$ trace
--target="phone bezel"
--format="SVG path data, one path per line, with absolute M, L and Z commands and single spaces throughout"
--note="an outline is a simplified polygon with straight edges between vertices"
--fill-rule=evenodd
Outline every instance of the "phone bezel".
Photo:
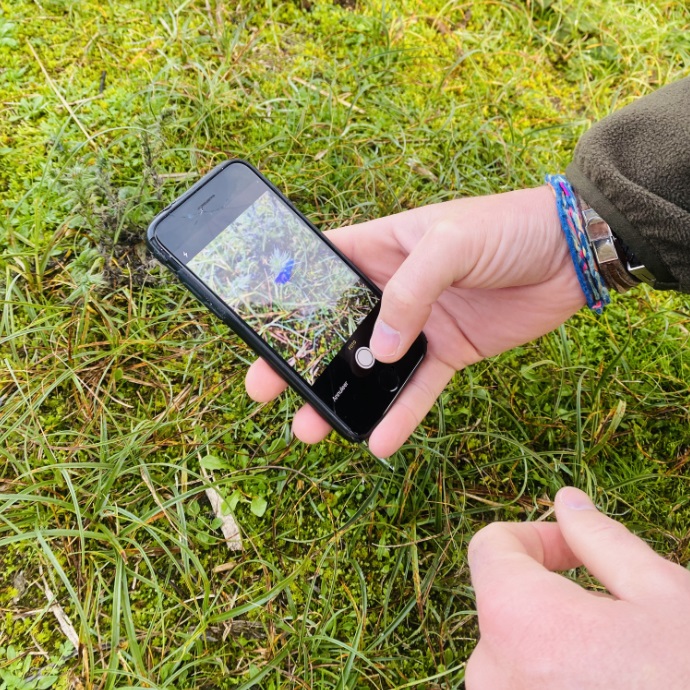
M 352 429 L 315 393 L 311 387 L 278 353 L 244 322 L 242 318 L 220 299 L 160 241 L 155 233 L 160 223 L 215 177 L 232 165 L 244 165 L 264 183 L 294 213 L 380 298 L 382 291 L 308 219 L 294 205 L 276 186 L 247 161 L 240 159 L 231 159 L 216 166 L 156 216 L 148 227 L 146 235 L 147 244 L 156 258 L 174 273 L 198 301 L 228 326 L 253 350 L 268 362 L 270 366 L 342 435 L 352 441 L 361 442 L 367 438 L 385 415 L 423 359 L 426 352 L 426 339 L 422 333 L 413 346 L 422 346 L 422 350 L 416 363 L 405 376 L 399 390 L 393 395 L 384 413 L 375 420 L 366 432 L 359 433 Z

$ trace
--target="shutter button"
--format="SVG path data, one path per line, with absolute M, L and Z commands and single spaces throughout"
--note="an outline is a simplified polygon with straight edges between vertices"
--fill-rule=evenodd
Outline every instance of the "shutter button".
M 360 347 L 355 354 L 355 359 L 357 364 L 363 369 L 369 369 L 373 367 L 375 362 L 375 358 L 371 350 L 367 347 Z

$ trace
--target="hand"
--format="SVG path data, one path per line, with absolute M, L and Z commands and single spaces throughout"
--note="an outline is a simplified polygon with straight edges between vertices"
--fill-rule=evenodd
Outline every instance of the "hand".
M 423 328 L 428 340 L 428 354 L 423 363 L 368 441 L 371 452 L 383 458 L 395 452 L 416 428 L 456 371 L 473 363 L 539 337 L 560 325 L 585 304 L 561 228 L 552 191 L 547 186 L 492 196 L 462 199 L 424 207 L 329 232 L 328 236 L 357 266 L 384 290 L 380 313 L 370 345 L 378 360 L 391 363 L 401 357 Z M 281 393 L 286 385 L 264 360 L 257 360 L 247 372 L 246 385 L 250 397 L 266 402 Z M 326 436 L 331 427 L 307 404 L 294 416 L 293 431 L 300 440 L 313 444 Z
M 557 523 L 492 524 L 480 531 L 470 543 L 469 559 L 476 596 L 481 638 L 467 665 L 465 681 L 468 690 L 686 690 L 690 683 L 690 571 L 661 557 L 620 524 L 598 512 L 585 493 L 569 487 L 558 492 L 555 502 Z M 610 594 L 592 592 L 551 571 L 569 569 L 583 564 L 607 589 Z

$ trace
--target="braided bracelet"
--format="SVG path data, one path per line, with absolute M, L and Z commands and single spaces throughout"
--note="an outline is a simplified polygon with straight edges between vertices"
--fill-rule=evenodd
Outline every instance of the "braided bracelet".
M 575 192 L 564 175 L 547 175 L 545 180 L 554 192 L 561 226 L 567 241 L 579 283 L 586 298 L 588 307 L 599 315 L 611 300 L 609 292 L 604 282 L 593 257 L 583 223 Z

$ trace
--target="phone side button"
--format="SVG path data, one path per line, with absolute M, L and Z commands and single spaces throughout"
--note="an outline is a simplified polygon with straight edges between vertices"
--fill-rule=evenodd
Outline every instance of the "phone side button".
M 378 380 L 381 387 L 385 390 L 392 393 L 396 392 L 400 386 L 400 380 L 397 373 L 393 367 L 386 367 L 379 373 Z

